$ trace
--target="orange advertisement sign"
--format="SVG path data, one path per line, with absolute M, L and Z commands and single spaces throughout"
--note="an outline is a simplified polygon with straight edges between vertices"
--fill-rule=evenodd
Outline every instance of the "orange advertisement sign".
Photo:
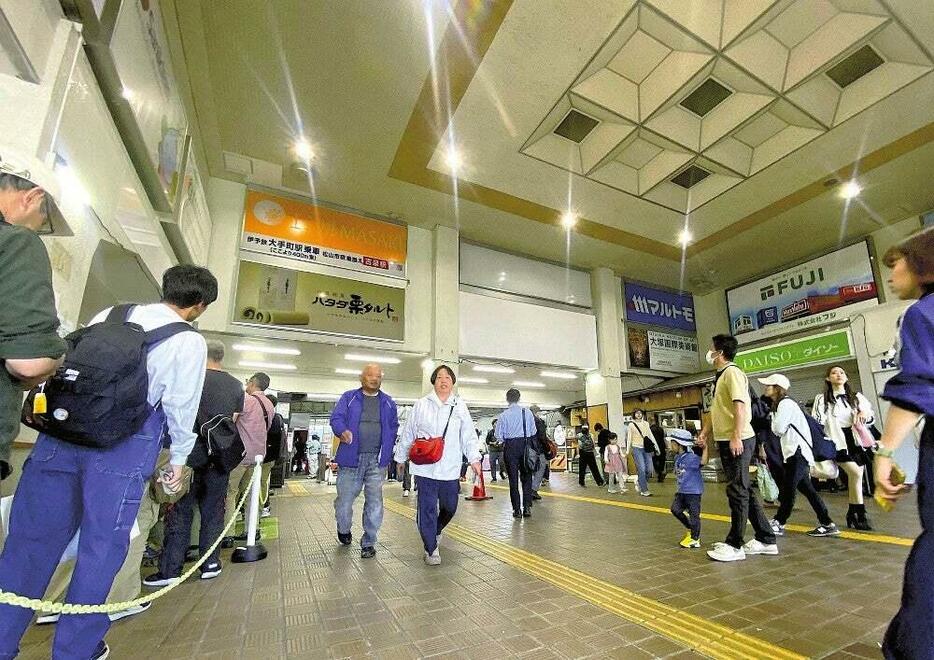
M 246 250 L 354 270 L 404 278 L 407 246 L 407 227 L 316 204 L 297 201 L 289 198 L 249 189 L 246 195 L 241 247 Z

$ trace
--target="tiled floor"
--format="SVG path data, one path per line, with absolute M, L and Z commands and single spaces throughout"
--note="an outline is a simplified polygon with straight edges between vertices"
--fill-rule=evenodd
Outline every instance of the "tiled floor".
M 670 502 L 674 484 L 653 485 L 655 498 L 608 494 L 594 486 L 580 490 L 573 475 L 556 475 L 531 520 L 513 521 L 506 491 L 492 489 L 493 501 L 460 503 L 455 528 L 442 543 L 443 566 L 425 567 L 415 525 L 402 507 L 414 506 L 414 498 L 402 500 L 400 484 L 386 484 L 387 507 L 376 560 L 360 560 L 358 549 L 338 547 L 334 535 L 331 490 L 303 480 L 292 481 L 275 501 L 281 539 L 269 542 L 267 560 L 247 565 L 226 564 L 219 579 L 182 585 L 141 615 L 115 624 L 108 637 L 113 658 L 343 658 L 347 657 L 414 658 L 435 656 L 449 658 L 604 658 L 695 657 L 683 631 L 703 619 L 712 639 L 726 628 L 771 644 L 789 657 L 880 658 L 877 643 L 899 600 L 902 565 L 909 549 L 896 539 L 883 543 L 850 539 L 815 539 L 793 532 L 780 540 L 781 555 L 726 565 L 708 561 L 703 552 L 676 548 L 683 530 L 664 510 Z M 918 531 L 914 502 L 904 502 L 893 514 L 882 514 L 870 503 L 880 533 L 910 540 Z M 47 658 L 52 628 L 31 628 L 24 640 L 22 658 Z M 704 512 L 727 513 L 722 485 L 708 485 Z M 726 522 L 704 520 L 704 544 L 723 539 Z M 842 523 L 847 501 L 842 493 L 825 495 L 835 519 Z M 790 522 L 811 524 L 812 514 L 801 501 Z M 609 499 L 650 507 L 646 510 L 604 505 Z M 598 499 L 586 502 L 560 496 L 564 494 Z M 561 570 L 566 566 L 586 575 Z

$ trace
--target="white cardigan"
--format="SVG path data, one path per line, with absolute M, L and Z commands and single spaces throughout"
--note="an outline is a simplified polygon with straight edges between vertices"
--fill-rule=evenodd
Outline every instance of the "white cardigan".
M 410 474 L 442 481 L 459 480 L 463 456 L 467 456 L 469 463 L 479 462 L 481 458 L 480 441 L 476 433 L 474 424 L 466 405 L 459 396 L 452 395 L 443 403 L 433 391 L 416 402 L 408 416 L 395 450 L 395 459 L 399 464 L 408 460 L 409 451 L 416 438 L 440 437 L 450 416 L 442 457 L 437 463 L 422 465 L 410 464 Z

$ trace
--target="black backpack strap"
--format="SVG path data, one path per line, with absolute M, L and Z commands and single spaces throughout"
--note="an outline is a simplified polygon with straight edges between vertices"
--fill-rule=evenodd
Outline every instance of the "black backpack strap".
M 159 343 L 177 334 L 187 331 L 194 331 L 194 328 L 186 322 L 179 321 L 179 322 L 170 323 L 152 330 L 145 333 L 145 344 L 149 350 Z
M 263 415 L 266 426 L 267 432 L 271 429 L 271 425 L 268 414 L 259 396 L 255 394 L 250 395 L 255 398 L 260 405 L 261 410 Z
M 105 322 L 116 323 L 122 323 L 127 321 L 132 310 L 137 305 L 131 304 L 121 304 L 112 307 L 105 320 Z

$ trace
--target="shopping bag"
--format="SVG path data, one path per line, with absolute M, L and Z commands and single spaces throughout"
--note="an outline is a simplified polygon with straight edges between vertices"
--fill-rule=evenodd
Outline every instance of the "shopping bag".
M 764 465 L 759 465 L 757 472 L 757 481 L 759 489 L 763 499 L 772 502 L 777 501 L 779 496 L 779 490 L 777 485 L 769 471 Z

